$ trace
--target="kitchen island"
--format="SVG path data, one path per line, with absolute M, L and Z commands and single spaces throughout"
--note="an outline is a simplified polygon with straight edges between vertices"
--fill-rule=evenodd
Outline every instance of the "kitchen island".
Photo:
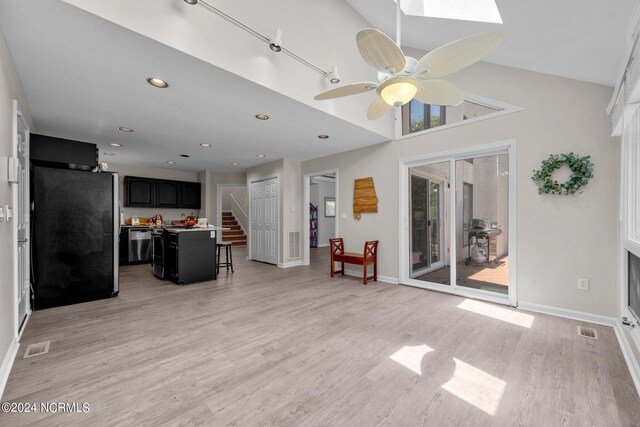
M 205 281 L 216 280 L 216 254 L 217 232 L 222 229 L 217 227 L 199 228 L 168 227 L 163 229 L 157 229 L 153 231 L 153 273 L 157 278 L 169 280 L 176 284 L 181 285 Z

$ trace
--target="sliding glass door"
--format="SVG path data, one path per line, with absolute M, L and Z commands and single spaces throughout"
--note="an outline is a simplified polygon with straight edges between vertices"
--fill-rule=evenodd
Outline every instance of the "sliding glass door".
M 411 170 L 410 183 L 411 246 L 410 273 L 411 277 L 420 280 L 437 280 L 443 284 L 449 283 L 447 278 L 436 278 L 431 273 L 445 267 L 445 209 L 445 188 L 448 181 L 449 168 L 447 162 L 438 164 L 426 165 Z
M 402 252 L 408 258 L 402 263 L 409 268 L 401 276 L 405 284 L 467 295 L 471 295 L 499 300 L 508 300 L 510 292 L 509 244 L 511 187 L 509 150 L 505 149 L 464 155 L 459 154 L 430 163 L 426 158 L 423 164 L 414 160 L 407 166 L 406 215 L 406 226 L 403 241 L 407 250 Z

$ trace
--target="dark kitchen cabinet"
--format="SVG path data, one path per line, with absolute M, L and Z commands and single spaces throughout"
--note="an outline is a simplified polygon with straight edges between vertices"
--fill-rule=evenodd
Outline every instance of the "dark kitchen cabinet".
M 181 183 L 176 181 L 156 180 L 156 207 L 171 208 L 177 208 L 181 207 L 180 199 L 181 191 Z
M 124 177 L 124 207 L 145 207 L 197 209 L 201 209 L 201 184 L 197 182 L 187 182 L 128 176 Z
M 201 208 L 201 183 L 185 182 L 181 182 L 181 206 L 184 208 L 197 209 Z
M 126 176 L 124 179 L 124 203 L 125 207 L 155 207 L 155 180 L 150 178 L 146 178 Z

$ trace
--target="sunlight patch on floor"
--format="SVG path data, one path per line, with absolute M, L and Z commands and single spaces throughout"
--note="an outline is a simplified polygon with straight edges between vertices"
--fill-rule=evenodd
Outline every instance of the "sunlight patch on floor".
M 469 311 L 489 317 L 531 329 L 535 317 L 531 315 L 504 308 L 491 304 L 469 299 L 465 300 L 456 307 Z
M 506 387 L 507 383 L 481 370 L 454 358 L 456 368 L 453 375 L 449 381 L 442 386 L 443 389 L 488 414 L 492 416 L 496 414 L 498 408 Z
M 405 346 L 390 356 L 391 359 L 421 376 L 422 374 L 421 366 L 423 357 L 428 353 L 434 351 L 433 349 L 424 344 L 417 346 Z

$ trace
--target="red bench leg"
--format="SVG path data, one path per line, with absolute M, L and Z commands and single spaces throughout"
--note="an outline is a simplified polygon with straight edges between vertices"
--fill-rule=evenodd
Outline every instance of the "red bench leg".
M 367 263 L 365 262 L 363 262 L 363 284 L 366 285 L 367 283 Z

